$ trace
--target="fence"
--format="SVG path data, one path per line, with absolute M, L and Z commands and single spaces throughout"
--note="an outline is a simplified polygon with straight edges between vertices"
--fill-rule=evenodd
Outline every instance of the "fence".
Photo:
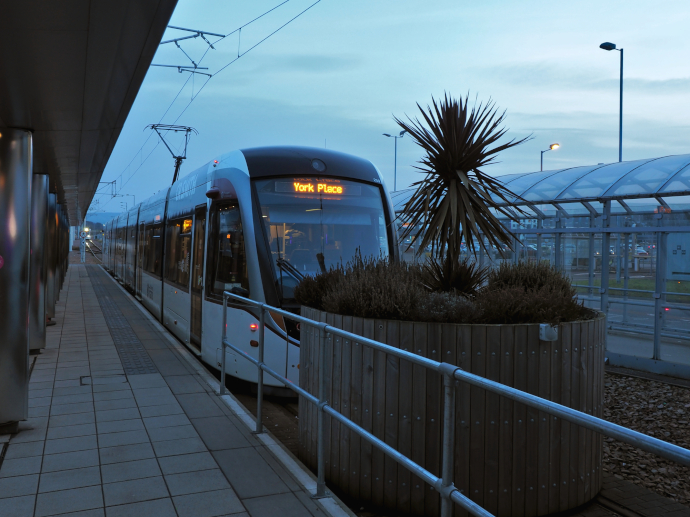
M 670 197 L 637 194 L 618 199 L 569 197 L 557 200 L 546 197 L 543 201 L 517 199 L 507 207 L 525 210 L 518 221 L 501 220 L 506 227 L 518 237 L 512 244 L 513 250 L 489 248 L 490 252 L 480 249 L 475 260 L 484 266 L 494 267 L 505 261 L 547 261 L 569 276 L 587 305 L 606 313 L 609 324 L 607 355 L 612 364 L 690 379 L 690 245 L 690 208 L 688 190 L 683 190 Z M 409 238 L 401 244 L 404 260 L 417 262 L 426 260 L 425 254 L 414 239 Z M 395 210 L 399 215 L 413 188 L 395 196 Z
M 436 361 L 318 322 L 294 314 L 287 311 L 228 292 L 223 292 L 222 349 L 220 394 L 225 394 L 226 346 L 258 367 L 258 386 L 256 424 L 256 433 L 263 432 L 262 420 L 263 376 L 265 372 L 318 408 L 317 423 L 317 487 L 315 497 L 327 497 L 325 481 L 324 418 L 325 413 L 333 418 L 436 489 L 441 495 L 441 517 L 450 517 L 452 513 L 451 501 L 475 516 L 492 517 L 490 513 L 462 494 L 454 487 L 452 478 L 454 455 L 455 397 L 455 380 L 461 381 L 534 408 L 585 428 L 619 440 L 686 466 L 690 466 L 690 451 L 677 446 L 544 399 L 464 371 L 451 364 Z M 264 361 L 264 341 L 265 319 L 268 311 L 298 322 L 310 325 L 318 329 L 320 341 L 320 369 L 326 371 L 326 352 L 328 335 L 336 335 L 439 373 L 444 379 L 443 408 L 443 431 L 441 477 L 436 476 L 396 450 L 331 407 L 325 397 L 327 375 L 320 375 L 318 399 L 267 366 Z M 258 360 L 227 341 L 227 305 L 243 308 L 252 308 L 258 313 L 259 325 Z

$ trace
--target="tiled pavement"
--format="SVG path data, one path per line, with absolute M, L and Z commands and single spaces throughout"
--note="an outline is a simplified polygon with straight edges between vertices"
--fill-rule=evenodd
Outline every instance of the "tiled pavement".
M 322 506 L 310 499 L 309 494 L 217 396 L 153 324 L 114 283 L 105 278 L 98 296 L 108 296 L 116 303 L 160 373 L 126 375 L 92 283 L 106 273 L 93 266 L 71 265 L 56 311 L 57 326 L 48 327 L 48 346 L 36 359 L 30 381 L 30 417 L 10 439 L 0 469 L 0 517 L 50 516 L 55 515 L 89 517 L 155 517 L 180 516 L 209 517 L 225 515 L 261 517 L 324 516 Z M 0 451 L 8 438 L 0 438 Z

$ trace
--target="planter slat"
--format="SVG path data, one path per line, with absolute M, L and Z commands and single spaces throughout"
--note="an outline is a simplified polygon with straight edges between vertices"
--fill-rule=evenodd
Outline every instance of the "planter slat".
M 428 437 L 434 437 L 441 436 L 442 398 L 442 380 L 439 374 L 427 369 L 426 378 L 426 417 L 425 432 Z M 427 439 L 425 443 L 426 447 L 426 468 L 436 476 L 441 476 L 440 460 L 441 456 L 441 439 Z M 427 324 L 427 357 L 437 361 L 439 359 L 443 328 L 439 325 Z M 425 491 L 425 511 L 427 515 L 438 515 L 440 510 L 440 498 L 437 492 L 428 486 Z
M 454 482 L 458 489 L 499 517 L 534 517 L 571 509 L 594 497 L 601 487 L 601 435 L 462 383 L 458 383 L 456 394 Z M 339 317 L 304 308 L 303 315 L 432 358 L 453 364 L 474 373 L 600 417 L 602 412 L 605 319 L 561 324 L 556 342 L 539 342 L 539 325 L 490 326 L 429 324 Z M 334 337 L 327 342 L 327 372 L 319 372 L 319 338 L 317 329 L 302 326 L 300 385 L 317 395 L 319 374 L 327 375 L 329 404 L 437 476 L 441 473 L 443 388 L 441 376 L 360 344 Z M 397 514 L 438 515 L 441 497 L 430 487 L 331 419 L 327 419 L 327 481 L 351 496 L 395 510 Z M 316 467 L 316 412 L 300 403 L 300 455 L 312 468 Z M 464 517 L 467 513 L 455 508 L 455 517 Z
M 341 396 L 342 406 L 340 410 L 344 416 L 351 419 L 351 381 L 352 359 L 352 344 L 350 340 L 342 340 L 342 361 L 341 365 L 342 371 L 342 389 Z M 351 494 L 350 485 L 351 478 L 350 465 L 350 444 L 351 434 L 348 428 L 341 425 L 340 428 L 340 483 L 339 485 L 345 493 Z M 342 329 L 352 333 L 352 316 L 344 316 L 342 320 Z
M 585 347 L 588 335 L 586 324 L 581 329 L 579 343 L 577 349 L 580 368 L 579 400 L 578 404 L 581 411 L 586 410 L 587 404 L 587 386 L 589 379 L 589 372 L 587 368 L 586 351 Z M 587 440 L 587 430 L 580 427 L 579 432 L 578 465 L 578 471 L 579 475 L 578 484 L 578 501 L 583 502 L 586 498 L 586 487 L 585 483 L 586 475 L 586 464 L 585 455 Z
M 484 503 L 484 507 L 494 515 L 498 513 L 498 496 L 499 460 L 500 396 L 485 391 L 486 417 L 487 425 L 485 443 Z M 487 326 L 486 331 L 486 378 L 500 383 L 501 326 Z
M 561 419 L 550 415 L 546 415 L 550 428 L 549 475 L 547 488 L 549 492 L 549 513 L 555 513 L 559 511 L 560 503 L 560 487 L 558 481 L 560 477 L 560 457 L 562 434 L 562 423 Z M 562 333 L 559 332 L 558 341 L 551 343 L 550 347 L 547 346 L 547 353 L 551 353 L 550 398 L 553 402 L 562 403 L 561 381 L 562 375 Z
M 385 396 L 384 420 L 385 426 L 385 443 L 398 450 L 398 408 L 399 386 L 399 358 L 389 355 L 383 354 L 386 359 Z M 397 462 L 384 455 L 384 505 L 389 508 L 397 508 L 398 468 Z M 400 321 L 388 321 L 386 328 L 386 343 L 400 343 Z
M 571 348 L 572 324 L 565 323 L 560 326 L 559 331 L 561 337 L 560 344 L 561 375 L 560 380 L 560 385 L 561 403 L 569 407 L 571 403 L 570 391 L 571 389 Z M 560 447 L 561 447 L 560 457 L 559 490 L 559 511 L 565 511 L 569 506 L 569 484 L 567 481 L 569 476 L 570 454 L 570 442 L 571 424 L 566 421 L 561 421 Z
M 373 392 L 373 407 L 372 411 L 373 427 L 373 432 L 376 436 L 385 440 L 385 415 L 386 355 L 382 352 L 378 351 L 374 351 Z M 372 452 L 372 501 L 375 505 L 382 506 L 384 502 L 384 475 L 385 471 L 384 456 L 383 452 L 378 449 L 374 448 Z M 385 342 L 386 336 L 386 322 L 382 320 L 375 320 L 374 334 L 373 338 L 378 341 Z
M 425 447 L 420 445 L 426 442 L 425 430 L 426 426 L 426 378 L 427 370 L 417 365 L 413 365 L 412 402 L 413 414 L 412 437 L 412 460 L 421 465 L 426 465 L 425 456 Z M 417 476 L 413 476 L 412 480 L 413 486 L 411 497 L 411 511 L 417 515 L 424 515 L 424 500 L 428 489 L 425 483 Z M 414 323 L 414 342 L 413 349 L 418 355 L 426 355 L 427 336 L 425 323 Z
M 571 425 L 570 448 L 570 475 L 568 481 L 570 486 L 569 499 L 569 507 L 577 506 L 581 500 L 579 489 L 581 480 L 579 468 L 580 450 L 580 434 L 584 432 L 580 426 Z M 572 329 L 571 346 L 571 407 L 580 410 L 580 383 L 582 375 L 580 363 L 580 347 L 581 325 L 573 325 Z
M 398 450 L 409 458 L 412 450 L 412 387 L 411 383 L 412 375 L 412 364 L 408 361 L 399 361 L 398 396 Z M 410 513 L 411 496 L 410 483 L 412 483 L 411 472 L 402 466 L 398 465 L 397 470 L 397 511 L 404 514 Z M 399 322 L 399 331 L 400 347 L 404 350 L 412 351 L 414 331 L 414 324 L 409 322 Z
M 361 345 L 362 349 L 363 362 L 362 363 L 363 388 L 362 409 L 362 427 L 372 433 L 373 427 L 372 413 L 373 409 L 373 390 L 374 352 L 372 348 Z M 372 501 L 372 447 L 367 441 L 361 441 L 361 470 L 363 478 L 361 482 L 360 489 L 361 498 L 368 501 Z M 362 333 L 363 337 L 374 338 L 374 320 L 362 320 Z
M 358 425 L 362 426 L 362 351 L 363 347 L 358 342 L 352 342 L 351 382 L 351 418 Z M 360 494 L 360 485 L 364 479 L 360 470 L 361 460 L 360 456 L 361 438 L 352 432 L 350 443 L 350 493 L 353 497 L 358 498 Z M 362 319 L 352 317 L 352 332 L 358 335 L 362 335 L 363 329 L 363 323 Z
M 550 485 L 549 480 L 551 475 L 550 470 L 550 452 L 551 448 L 550 437 L 551 419 L 547 413 L 539 411 L 537 423 L 539 436 L 548 437 L 539 441 L 538 450 L 538 480 L 536 489 L 537 495 L 538 514 L 542 515 L 549 512 L 549 507 Z M 539 390 L 537 394 L 541 397 L 547 399 L 551 398 L 552 355 L 554 347 L 551 342 L 546 342 L 538 341 L 538 346 L 537 355 L 539 362 L 538 373 L 539 381 Z
M 512 487 L 513 451 L 512 445 L 513 423 L 513 402 L 504 397 L 500 397 L 500 428 L 498 447 L 499 454 L 498 513 L 505 515 L 511 511 L 512 505 Z M 500 358 L 500 383 L 511 386 L 514 382 L 514 327 L 510 326 L 503 326 L 500 330 L 501 337 Z
M 342 338 L 339 336 L 331 336 L 332 352 L 330 355 L 332 364 L 331 370 L 331 393 L 329 401 L 333 408 L 342 413 L 341 384 Z M 340 446 L 341 424 L 334 420 L 331 424 L 331 442 L 330 455 L 331 463 L 330 467 L 332 479 L 340 486 L 342 484 L 340 480 L 341 475 L 340 450 Z M 342 329 L 342 315 L 336 315 L 333 319 L 332 325 Z
M 485 421 L 485 390 L 477 387 L 471 387 L 471 396 L 470 461 L 471 469 L 469 497 L 480 505 L 484 505 L 485 438 L 486 434 Z M 472 353 L 471 372 L 486 378 L 486 327 L 474 325 L 471 329 L 472 335 Z
M 513 403 L 514 410 L 513 425 L 513 472 L 512 481 L 513 485 L 512 496 L 512 514 L 519 517 L 525 514 L 526 489 L 527 489 L 525 452 L 526 448 L 527 407 L 519 403 Z M 527 381 L 529 348 L 527 342 L 527 326 L 522 325 L 514 327 L 514 382 L 513 387 L 523 391 L 527 391 L 528 385 Z
M 471 387 L 465 383 L 459 383 L 456 399 L 456 434 L 457 438 L 455 444 L 456 465 L 455 472 L 456 484 L 462 494 L 468 496 L 470 492 L 469 482 L 470 476 L 470 459 L 471 401 Z M 457 366 L 471 372 L 472 351 L 471 346 L 471 325 L 458 325 L 456 350 Z M 456 516 L 467 517 L 469 512 L 456 509 Z
M 538 483 L 539 463 L 539 444 L 542 440 L 534 441 L 532 437 L 538 436 L 539 427 L 538 426 L 539 412 L 527 406 L 526 428 L 526 466 L 527 486 L 525 490 L 525 515 L 538 515 L 538 495 L 539 487 Z M 539 391 L 539 342 L 534 329 L 527 326 L 527 346 L 528 350 L 527 361 L 527 392 L 537 395 Z
M 585 355 L 587 356 L 587 370 L 589 374 L 587 385 L 587 413 L 592 415 L 595 404 L 595 389 L 597 384 L 595 375 L 596 371 L 594 364 L 594 343 L 596 336 L 596 330 L 594 326 L 594 321 L 587 322 L 587 342 L 583 343 L 583 347 L 587 347 Z M 589 500 L 596 495 L 599 489 L 594 487 L 594 463 L 596 459 L 594 456 L 594 444 L 597 439 L 596 433 L 587 429 L 587 443 L 585 451 L 586 468 L 585 481 L 585 500 Z

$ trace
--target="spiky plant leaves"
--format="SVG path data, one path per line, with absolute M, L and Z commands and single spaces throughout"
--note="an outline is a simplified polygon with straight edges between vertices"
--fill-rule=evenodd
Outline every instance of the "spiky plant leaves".
M 468 258 L 460 260 L 446 255 L 442 258 L 430 258 L 421 269 L 420 280 L 422 285 L 431 292 L 445 292 L 471 297 L 475 297 L 486 281 L 489 273 L 489 268 L 482 268 L 475 262 L 470 262 Z
M 473 236 L 488 253 L 490 246 L 501 248 L 501 243 L 512 247 L 513 233 L 502 225 L 496 214 L 515 220 L 524 211 L 499 205 L 518 197 L 499 181 L 482 172 L 481 168 L 494 162 L 498 153 L 528 141 L 531 137 L 498 143 L 508 130 L 502 126 L 506 112 L 499 114 L 493 100 L 468 107 L 468 96 L 455 100 L 447 94 L 439 103 L 432 96 L 432 106 L 428 106 L 426 111 L 418 104 L 423 120 L 409 118 L 409 122 L 394 119 L 426 153 L 416 168 L 426 176 L 423 180 L 413 183 L 417 188 L 404 207 L 401 218 L 404 223 L 402 239 L 412 234 L 421 239 L 420 251 L 431 245 L 432 256 L 444 254 L 458 258 L 463 240 L 472 252 L 477 253 Z

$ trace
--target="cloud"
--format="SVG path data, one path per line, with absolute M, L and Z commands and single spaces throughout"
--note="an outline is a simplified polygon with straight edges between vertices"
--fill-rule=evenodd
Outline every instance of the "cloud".
M 538 88 L 542 90 L 554 88 L 588 92 L 595 91 L 610 91 L 618 86 L 619 78 L 608 78 L 602 79 L 595 76 L 600 75 L 596 70 L 579 67 L 566 67 L 545 62 L 527 62 L 508 64 L 503 64 L 499 66 L 472 68 L 473 73 L 485 75 L 492 80 L 500 80 L 504 86 Z M 624 76 L 624 87 L 626 91 L 639 92 L 649 94 L 664 95 L 672 93 L 681 93 L 686 94 L 690 89 L 690 77 L 680 77 L 661 79 L 647 79 Z

